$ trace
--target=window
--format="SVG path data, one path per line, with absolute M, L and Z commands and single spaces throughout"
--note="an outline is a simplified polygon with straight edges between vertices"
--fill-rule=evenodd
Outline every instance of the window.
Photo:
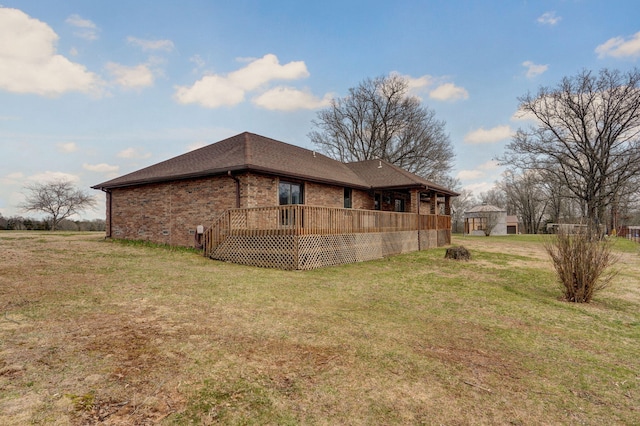
M 344 208 L 352 208 L 352 189 L 350 188 L 344 188 Z
M 303 204 L 303 199 L 302 184 L 298 183 L 285 182 L 281 181 L 279 184 L 279 205 L 299 204 Z
M 303 197 L 302 184 L 282 181 L 279 184 L 279 205 L 286 205 L 303 204 Z M 296 222 L 296 210 L 291 208 L 281 209 L 280 216 L 280 225 L 288 227 L 293 226 Z
M 381 194 L 379 193 L 375 193 L 374 200 L 374 209 L 377 210 L 381 210 Z
M 404 212 L 405 210 L 405 200 L 403 199 L 395 199 L 395 211 L 398 212 Z

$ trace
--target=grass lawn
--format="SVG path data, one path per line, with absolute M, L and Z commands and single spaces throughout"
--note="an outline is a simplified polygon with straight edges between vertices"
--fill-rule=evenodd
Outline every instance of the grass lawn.
M 4 425 L 43 424 L 316 424 L 320 425 L 423 424 L 524 424 L 640 424 L 640 246 L 625 240 L 616 241 L 619 274 L 609 288 L 595 296 L 593 303 L 578 305 L 564 302 L 539 236 L 455 237 L 453 243 L 470 248 L 473 258 L 469 263 L 443 259 L 445 249 L 428 250 L 380 260 L 308 271 L 285 271 L 255 268 L 208 260 L 194 251 L 104 240 L 99 233 L 0 232 L 0 423 Z

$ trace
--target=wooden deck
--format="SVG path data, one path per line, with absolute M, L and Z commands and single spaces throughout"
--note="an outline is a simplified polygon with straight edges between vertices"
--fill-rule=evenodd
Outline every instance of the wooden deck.
M 250 265 L 288 269 L 310 269 L 323 266 L 372 259 L 403 252 L 419 250 L 451 243 L 451 216 L 331 208 L 302 205 L 288 205 L 273 207 L 226 210 L 204 233 L 204 255 L 212 258 Z

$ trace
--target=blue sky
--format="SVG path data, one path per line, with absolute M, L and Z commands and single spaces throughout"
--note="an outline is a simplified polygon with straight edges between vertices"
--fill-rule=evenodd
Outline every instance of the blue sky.
M 503 171 L 494 161 L 517 128 L 528 124 L 517 116 L 518 97 L 586 69 L 597 71 L 605 67 L 626 71 L 638 65 L 640 54 L 640 2 L 582 0 L 390 1 L 162 1 L 88 1 L 0 0 L 0 211 L 5 217 L 19 214 L 25 184 L 65 177 L 98 197 L 98 208 L 81 215 L 85 218 L 104 218 L 104 197 L 90 186 L 244 131 L 248 131 L 314 150 L 307 137 L 317 112 L 334 96 L 342 97 L 362 80 L 395 72 L 409 78 L 413 92 L 444 121 L 456 154 L 453 175 L 475 194 L 490 189 Z

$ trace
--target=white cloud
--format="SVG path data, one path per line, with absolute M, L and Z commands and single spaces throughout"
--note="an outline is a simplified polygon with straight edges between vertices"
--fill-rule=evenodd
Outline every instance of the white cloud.
M 640 57 L 640 32 L 638 32 L 626 39 L 622 37 L 615 37 L 608 40 L 604 43 L 596 47 L 595 51 L 598 55 L 600 59 L 609 56 L 617 58 L 623 58 L 627 57 L 634 58 Z
M 78 148 L 75 142 L 69 142 L 65 143 L 57 143 L 58 151 L 65 153 L 71 153 L 77 151 Z
M 244 100 L 245 90 L 229 84 L 226 78 L 215 75 L 208 75 L 197 81 L 190 87 L 178 86 L 175 95 L 175 99 L 182 104 L 188 104 L 195 103 L 207 108 L 216 108 L 222 106 L 231 106 L 236 105 Z
M 533 113 L 526 111 L 528 112 L 526 112 L 519 109 L 511 116 L 510 120 L 512 121 L 521 122 L 537 122 L 537 119 Z
M 116 155 L 121 158 L 134 159 L 145 159 L 151 157 L 151 154 L 149 153 L 144 152 L 136 148 L 131 147 L 121 151 Z
M 257 106 L 270 110 L 291 111 L 301 109 L 312 109 L 321 108 L 329 105 L 332 98 L 332 94 L 326 94 L 322 99 L 318 98 L 308 91 L 285 87 L 277 87 L 263 93 L 252 100 Z
M 408 82 L 408 93 L 421 99 L 424 94 L 428 94 L 429 98 L 444 101 L 456 101 L 462 99 L 468 99 L 469 95 L 467 90 L 450 82 L 450 78 L 446 76 L 436 77 L 429 75 L 425 75 L 418 77 L 413 77 L 408 75 L 404 75 L 394 70 L 391 74 L 399 75 Z
M 551 11 L 553 12 L 547 12 L 543 14 L 539 17 L 537 18 L 537 22 L 543 25 L 548 25 L 553 26 L 558 24 L 562 19 L 562 17 L 556 15 L 555 11 Z
M 0 182 L 4 188 L 5 187 L 22 184 L 23 182 L 25 177 L 23 173 L 21 172 L 14 172 L 8 174 L 3 177 L 0 178 Z
M 482 164 L 477 167 L 479 170 L 485 170 L 489 171 L 496 170 L 503 167 L 499 165 L 498 161 L 494 160 L 490 160 Z
M 471 144 L 484 144 L 497 142 L 511 137 L 514 133 L 510 126 L 506 125 L 498 126 L 488 129 L 480 128 L 466 134 L 464 138 L 464 141 Z
M 98 39 L 98 29 L 97 25 L 90 20 L 82 18 L 82 17 L 76 14 L 72 14 L 67 18 L 65 22 L 70 25 L 79 29 L 74 34 L 79 37 L 91 41 Z
M 485 176 L 485 172 L 475 169 L 477 170 L 462 170 L 457 173 L 456 178 L 462 180 L 474 180 Z
M 527 78 L 532 78 L 543 73 L 547 71 L 549 66 L 547 65 L 536 64 L 531 61 L 526 61 L 521 64 L 526 68 L 527 68 L 526 75 Z
M 470 191 L 471 193 L 478 194 L 489 191 L 495 187 L 495 183 L 489 182 L 484 181 L 484 182 L 475 183 L 463 186 L 463 189 Z
M 500 169 L 501 167 L 498 162 L 494 160 L 490 160 L 477 166 L 474 170 L 462 170 L 458 173 L 456 177 L 467 180 L 480 178 L 485 176 L 489 172 Z
M 119 170 L 119 166 L 115 165 L 111 165 L 104 163 L 96 164 L 92 165 L 90 164 L 84 163 L 82 167 L 86 170 L 94 172 L 107 173 L 113 173 L 118 171 Z
M 429 94 L 430 98 L 443 101 L 453 101 L 461 99 L 468 99 L 469 96 L 467 90 L 452 83 L 445 83 L 432 90 Z
M 205 64 L 205 62 L 203 58 L 200 55 L 196 54 L 189 58 L 189 61 L 194 63 L 198 69 L 203 68 Z
M 248 91 L 256 89 L 262 85 L 272 80 L 295 80 L 308 77 L 310 75 L 303 61 L 294 61 L 284 65 L 280 65 L 277 57 L 272 54 L 266 54 L 263 58 L 257 59 L 251 62 L 245 67 L 233 72 L 228 75 L 228 80 L 233 84 Z
M 420 77 L 414 78 L 410 76 L 403 76 L 408 82 L 408 87 L 410 92 L 417 93 L 421 92 L 424 89 L 429 87 L 433 85 L 436 79 L 429 75 L 424 75 Z
M 169 52 L 174 49 L 174 43 L 170 40 L 149 40 L 141 39 L 131 36 L 127 37 L 127 42 L 132 45 L 139 47 L 144 50 L 161 50 Z
M 135 89 L 145 87 L 152 86 L 154 82 L 154 77 L 153 73 L 147 65 L 143 64 L 130 67 L 112 62 L 108 62 L 106 66 L 107 71 L 113 76 L 116 83 L 124 88 L 131 89 Z
M 6 177 L 10 179 L 20 179 L 24 178 L 24 174 L 21 172 L 15 172 L 7 175 Z
M 66 180 L 74 183 L 80 181 L 79 176 L 63 172 L 58 172 L 46 171 L 41 173 L 40 173 L 27 177 L 28 180 L 39 183 L 44 183 L 61 180 Z
M 267 54 L 262 58 L 253 60 L 244 67 L 225 75 L 212 74 L 203 77 L 191 86 L 176 86 L 175 99 L 182 104 L 195 103 L 208 108 L 216 108 L 222 106 L 233 106 L 243 101 L 246 93 L 257 89 L 273 80 L 294 80 L 308 77 L 309 73 L 304 62 L 296 61 L 281 65 L 275 55 Z
M 100 87 L 102 83 L 97 75 L 89 71 L 82 65 L 70 61 L 62 55 L 56 54 L 57 35 L 46 23 L 30 17 L 20 10 L 0 7 L 0 65 L 0 88 L 15 93 L 30 93 L 48 96 L 55 96 L 71 91 L 76 91 L 100 95 Z

